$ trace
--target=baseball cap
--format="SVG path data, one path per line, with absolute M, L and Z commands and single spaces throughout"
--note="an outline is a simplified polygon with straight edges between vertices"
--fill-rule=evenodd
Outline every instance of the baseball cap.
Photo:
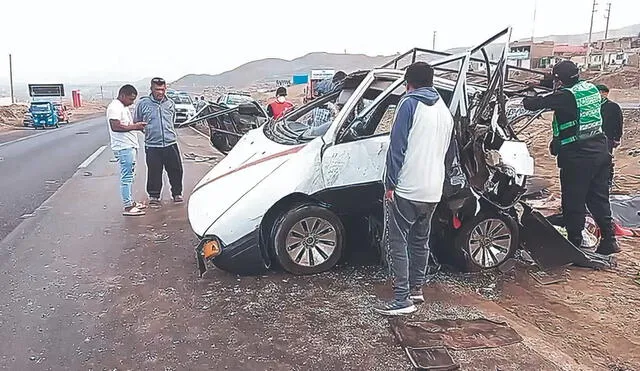
M 552 72 L 555 77 L 564 82 L 569 81 L 575 79 L 579 77 L 579 70 L 577 66 L 574 62 L 567 60 L 563 60 L 555 65 Z

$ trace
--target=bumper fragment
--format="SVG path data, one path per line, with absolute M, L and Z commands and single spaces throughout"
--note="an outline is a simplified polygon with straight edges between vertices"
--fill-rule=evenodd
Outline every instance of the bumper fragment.
M 259 232 L 257 230 L 227 245 L 221 242 L 221 253 L 213 258 L 209 259 L 205 259 L 204 248 L 205 243 L 211 239 L 206 237 L 200 241 L 196 249 L 196 258 L 200 277 L 213 266 L 228 272 L 241 275 L 252 275 L 264 273 L 269 268 L 270 264 L 265 258 L 259 246 Z

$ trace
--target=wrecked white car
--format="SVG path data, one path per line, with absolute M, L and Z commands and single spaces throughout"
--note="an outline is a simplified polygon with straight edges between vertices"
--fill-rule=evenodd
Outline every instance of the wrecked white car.
M 328 270 L 338 262 L 349 247 L 355 244 L 373 246 L 372 251 L 380 253 L 383 228 L 383 174 L 394 108 L 404 93 L 404 71 L 398 66 L 402 58 L 414 60 L 423 49 L 413 49 L 382 68 L 350 74 L 336 90 L 293 111 L 278 121 L 271 121 L 243 135 L 224 159 L 213 168 L 196 186 L 189 200 L 188 213 L 190 224 L 201 241 L 195 251 L 201 275 L 212 265 L 236 274 L 258 274 L 276 265 L 294 274 L 312 274 Z M 454 55 L 439 52 L 440 58 L 429 62 L 441 75 L 435 78 L 434 85 L 450 108 L 456 124 L 448 157 L 445 194 L 434 219 L 433 254 L 441 262 L 466 270 L 492 269 L 510 260 L 519 246 L 527 249 L 536 261 L 546 266 L 569 262 L 596 267 L 608 265 L 600 257 L 586 255 L 562 238 L 542 216 L 518 201 L 525 191 L 526 177 L 533 174 L 534 165 L 525 143 L 517 139 L 505 110 L 508 67 L 506 61 L 510 29 L 506 29 L 468 52 Z M 500 61 L 490 62 L 484 48 L 501 37 L 507 37 Z M 469 64 L 478 60 L 471 56 L 482 51 L 485 73 L 469 72 Z M 540 230 L 555 233 L 556 241 L 527 240 L 528 236 L 539 234 Z M 564 252 L 550 251 L 547 243 L 562 244 Z

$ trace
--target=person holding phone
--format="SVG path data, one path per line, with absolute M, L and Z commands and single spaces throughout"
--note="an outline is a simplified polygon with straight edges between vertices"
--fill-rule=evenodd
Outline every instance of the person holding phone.
M 121 198 L 124 206 L 123 215 L 128 216 L 139 216 L 145 214 L 144 205 L 133 200 L 132 192 L 137 152 L 139 147 L 137 131 L 143 131 L 147 123 L 143 122 L 133 122 L 132 115 L 129 108 L 134 102 L 137 96 L 137 90 L 131 85 L 124 85 L 119 89 L 118 97 L 109 104 L 106 115 L 109 124 L 110 144 L 115 156 L 118 161 L 120 169 L 120 184 Z

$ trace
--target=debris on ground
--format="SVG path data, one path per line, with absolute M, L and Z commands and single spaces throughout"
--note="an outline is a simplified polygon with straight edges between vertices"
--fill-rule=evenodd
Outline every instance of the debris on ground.
M 400 346 L 404 349 L 414 367 L 418 369 L 437 370 L 449 370 L 458 369 L 459 365 L 455 363 L 449 351 L 471 351 L 483 349 L 499 348 L 520 343 L 523 341 L 522 337 L 505 322 L 497 322 L 483 318 L 479 318 L 471 320 L 457 319 L 443 319 L 428 321 L 406 321 L 402 319 L 394 318 L 389 321 L 392 332 Z
M 191 152 L 187 153 L 186 153 L 182 156 L 187 160 L 197 162 L 205 162 L 217 160 L 219 158 L 216 156 L 207 156 L 201 155 Z
M 539 270 L 535 271 L 529 271 L 530 276 L 536 280 L 539 284 L 544 285 L 548 285 L 556 283 L 567 282 L 567 272 L 565 268 L 560 270 L 548 271 Z
M 421 348 L 433 348 L 446 347 L 447 349 L 459 351 L 495 348 L 516 344 L 522 341 L 522 337 L 505 322 L 498 322 L 484 318 L 479 318 L 471 320 L 458 319 L 452 320 L 447 319 L 427 321 L 404 321 L 400 319 L 390 319 L 390 324 L 397 341 L 404 347 Z

